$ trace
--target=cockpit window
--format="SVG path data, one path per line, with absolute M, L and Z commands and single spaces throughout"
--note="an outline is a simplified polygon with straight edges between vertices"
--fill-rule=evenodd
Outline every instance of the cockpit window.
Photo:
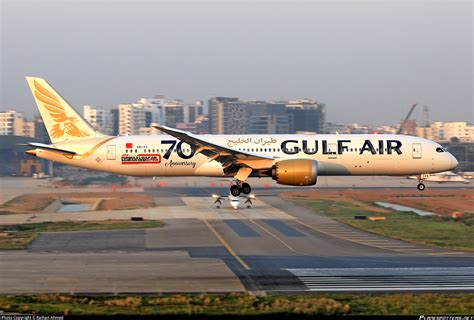
M 437 147 L 436 150 L 436 151 L 440 153 L 448 151 L 446 149 L 441 147 Z

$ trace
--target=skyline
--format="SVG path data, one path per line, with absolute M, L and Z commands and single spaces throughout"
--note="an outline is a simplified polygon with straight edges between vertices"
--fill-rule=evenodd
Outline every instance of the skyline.
M 2 46 L 1 109 L 13 108 L 31 115 L 37 111 L 24 77 L 30 75 L 44 77 L 69 101 L 80 111 L 83 105 L 110 107 L 159 94 L 189 102 L 207 100 L 213 96 L 231 96 L 246 100 L 281 100 L 311 98 L 327 105 L 327 120 L 334 123 L 394 124 L 403 119 L 413 103 L 430 106 L 430 120 L 474 122 L 472 98 L 472 3 L 468 1 L 399 3 L 347 2 L 250 3 L 246 2 L 219 3 L 213 2 L 132 2 L 111 3 L 90 1 L 51 2 L 3 1 L 2 20 Z

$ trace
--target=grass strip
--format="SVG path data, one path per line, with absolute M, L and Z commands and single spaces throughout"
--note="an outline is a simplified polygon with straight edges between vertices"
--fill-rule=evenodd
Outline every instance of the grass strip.
M 214 316 L 230 315 L 238 316 L 277 315 L 381 315 L 460 314 L 471 314 L 474 310 L 474 293 L 397 293 L 393 294 L 335 294 L 279 295 L 259 296 L 243 294 L 211 295 L 193 295 L 127 296 L 92 296 L 50 295 L 20 296 L 0 296 L 0 309 L 6 312 L 23 312 L 54 315 L 181 315 Z
M 374 212 L 366 208 L 362 208 L 350 203 L 331 200 L 306 200 L 292 199 L 293 202 L 311 209 L 316 212 L 332 217 L 336 220 L 366 231 L 390 237 L 415 243 L 444 248 L 467 251 L 474 251 L 474 229 L 472 225 L 468 223 L 470 218 L 465 218 L 460 220 L 456 220 L 449 217 L 433 216 L 419 216 L 413 212 L 400 212 L 388 209 L 388 213 L 375 212 L 376 203 L 367 203 L 368 206 L 374 207 Z M 385 216 L 387 220 L 377 221 L 354 219 L 357 215 L 375 216 Z

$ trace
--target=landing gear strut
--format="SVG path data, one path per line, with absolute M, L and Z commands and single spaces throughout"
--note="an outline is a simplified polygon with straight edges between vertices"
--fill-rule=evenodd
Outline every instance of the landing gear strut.
M 251 190 L 251 186 L 247 183 L 242 183 L 239 181 L 235 181 L 237 182 L 230 187 L 230 191 L 231 195 L 236 197 L 240 195 L 241 193 L 246 194 L 250 194 L 252 189 Z

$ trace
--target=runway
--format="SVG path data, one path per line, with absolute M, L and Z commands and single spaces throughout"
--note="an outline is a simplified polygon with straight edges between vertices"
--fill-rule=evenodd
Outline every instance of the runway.
M 145 189 L 155 197 L 158 208 L 152 214 L 166 224 L 163 228 L 107 231 L 86 231 L 42 233 L 23 251 L 0 251 L 0 294 L 64 293 L 85 294 L 225 293 L 230 292 L 279 293 L 330 292 L 455 291 L 474 292 L 474 254 L 419 245 L 376 235 L 356 229 L 287 202 L 276 196 L 282 190 L 269 188 L 262 191 L 254 209 L 233 210 L 229 208 L 215 209 L 209 196 L 212 189 L 187 187 L 169 187 L 165 189 Z

